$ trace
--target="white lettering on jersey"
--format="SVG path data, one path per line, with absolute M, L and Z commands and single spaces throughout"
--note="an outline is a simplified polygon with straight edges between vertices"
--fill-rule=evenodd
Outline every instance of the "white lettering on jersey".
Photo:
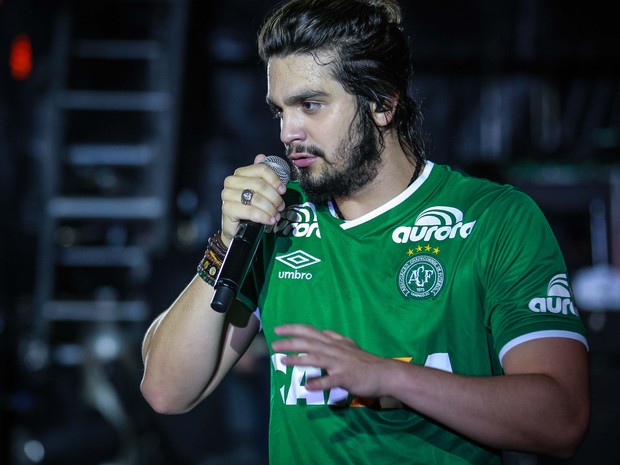
M 277 276 L 281 279 L 302 280 L 311 280 L 313 276 L 312 273 L 304 272 L 300 272 L 296 270 L 294 271 L 280 271 Z
M 283 401 L 288 405 L 296 405 L 299 399 L 305 399 L 307 405 L 324 405 L 324 395 L 323 391 L 310 391 L 305 388 L 305 380 L 309 378 L 322 376 L 320 368 L 303 366 L 292 366 L 291 382 L 288 393 L 285 398 L 284 386 L 281 387 L 280 391 Z M 271 357 L 275 370 L 287 373 L 287 366 L 283 364 L 281 360 L 286 354 L 276 353 Z
M 286 386 L 281 386 L 279 390 L 283 402 L 287 405 L 297 405 L 299 400 L 303 398 L 305 405 L 324 405 L 326 404 L 345 407 L 351 404 L 357 407 L 362 406 L 363 402 L 359 402 L 354 398 L 349 403 L 349 393 L 342 388 L 336 387 L 329 390 L 327 401 L 325 401 L 325 391 L 310 391 L 305 388 L 305 383 L 307 379 L 322 376 L 322 370 L 316 367 L 295 365 L 291 369 L 291 373 L 290 384 L 286 393 Z M 448 372 L 452 372 L 452 367 L 449 355 L 448 353 L 435 353 L 427 356 L 426 361 L 424 366 L 439 369 Z M 288 373 L 288 367 L 282 363 L 282 359 L 286 354 L 278 353 L 274 353 L 271 358 L 273 366 L 276 372 Z M 399 403 L 380 403 L 383 408 L 392 408 Z
M 281 214 L 281 218 L 276 225 L 267 226 L 265 230 L 267 233 L 271 232 L 278 233 L 283 236 L 308 237 L 315 236 L 319 238 L 321 237 L 318 225 L 315 205 L 309 201 L 299 205 L 292 205 L 287 207 Z
M 531 311 L 538 313 L 550 313 L 567 315 L 569 312 L 574 315 L 578 315 L 578 311 L 573 302 L 570 286 L 568 282 L 568 278 L 566 274 L 556 274 L 549 282 L 547 290 L 547 296 L 543 297 L 536 297 L 531 299 L 528 306 Z
M 302 250 L 297 250 L 286 254 L 276 256 L 276 260 L 295 270 L 293 271 L 278 271 L 278 279 L 307 280 L 311 280 L 313 276 L 312 273 L 304 271 L 300 273 L 299 269 L 314 265 L 322 261 Z
M 292 372 L 291 383 L 286 400 L 286 405 L 296 405 L 299 399 L 305 399 L 307 405 L 321 405 L 325 404 L 323 391 L 310 391 L 305 388 L 305 383 L 306 379 L 321 376 L 321 372 L 320 368 L 305 366 L 294 366 Z
M 414 226 L 398 226 L 392 233 L 392 240 L 396 243 L 403 243 L 435 240 L 440 241 L 448 239 L 454 239 L 457 235 L 464 239 L 470 235 L 477 221 L 463 223 L 463 213 L 457 208 L 445 206 L 436 206 L 428 208 L 421 213 L 414 222 Z
M 434 353 L 436 354 L 431 354 L 426 358 L 425 366 L 441 370 L 447 372 L 451 373 L 453 372 L 451 363 L 450 358 L 448 353 Z

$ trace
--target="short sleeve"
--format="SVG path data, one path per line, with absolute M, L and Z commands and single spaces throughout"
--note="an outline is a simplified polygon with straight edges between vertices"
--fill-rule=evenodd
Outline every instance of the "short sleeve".
M 579 340 L 587 346 L 585 331 L 575 304 L 564 260 L 555 236 L 542 212 L 530 197 L 516 190 L 511 190 L 502 194 L 487 213 L 489 217 L 480 250 L 482 274 L 486 289 L 485 320 L 491 332 L 495 350 L 500 362 L 507 351 L 518 344 L 534 339 L 545 337 L 565 337 Z

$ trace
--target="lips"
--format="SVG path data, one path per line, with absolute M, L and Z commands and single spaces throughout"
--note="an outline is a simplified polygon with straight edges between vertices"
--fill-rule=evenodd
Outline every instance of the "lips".
M 311 155 L 299 153 L 295 153 L 290 155 L 290 159 L 296 167 L 301 168 L 307 168 L 313 164 L 316 161 L 317 157 Z

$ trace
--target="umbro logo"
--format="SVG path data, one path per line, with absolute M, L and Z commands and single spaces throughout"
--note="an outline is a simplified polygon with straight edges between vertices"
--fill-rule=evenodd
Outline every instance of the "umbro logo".
M 291 268 L 292 268 L 296 271 L 279 271 L 278 276 L 280 279 L 311 280 L 313 276 L 312 273 L 297 271 L 300 269 L 319 263 L 321 260 L 301 250 L 296 251 L 275 257 L 277 260 Z
M 306 267 L 312 265 L 321 261 L 321 260 L 301 250 L 299 250 L 283 255 L 276 257 L 277 260 L 281 262 L 294 269 L 298 269 Z

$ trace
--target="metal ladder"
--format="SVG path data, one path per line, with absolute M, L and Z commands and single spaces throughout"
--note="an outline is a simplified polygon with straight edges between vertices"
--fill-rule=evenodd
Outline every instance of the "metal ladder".
M 171 203 L 177 143 L 189 0 L 95 0 L 86 2 L 63 0 L 57 6 L 49 63 L 49 85 L 43 99 L 38 142 L 35 149 L 38 185 L 37 246 L 35 286 L 27 340 L 22 354 L 23 362 L 30 372 L 47 374 L 50 380 L 55 366 L 74 367 L 82 373 L 83 385 L 77 388 L 107 419 L 119 429 L 126 429 L 129 420 L 120 403 L 122 399 L 100 394 L 109 391 L 111 386 L 93 386 L 93 379 L 104 379 L 102 367 L 110 361 L 104 353 L 94 358 L 89 342 L 96 331 L 118 335 L 139 345 L 136 337 L 150 318 L 150 309 L 144 290 L 151 272 L 150 265 L 154 255 L 165 250 L 172 221 Z M 133 346 L 131 356 L 140 357 Z
M 179 115 L 179 98 L 184 60 L 187 1 L 116 0 L 103 2 L 64 2 L 59 8 L 52 51 L 50 93 L 46 108 L 44 143 L 39 151 L 42 207 L 40 216 L 36 289 L 36 304 L 44 321 L 141 320 L 147 315 L 144 300 L 132 298 L 131 291 L 148 277 L 149 257 L 165 246 L 169 225 L 169 215 Z

